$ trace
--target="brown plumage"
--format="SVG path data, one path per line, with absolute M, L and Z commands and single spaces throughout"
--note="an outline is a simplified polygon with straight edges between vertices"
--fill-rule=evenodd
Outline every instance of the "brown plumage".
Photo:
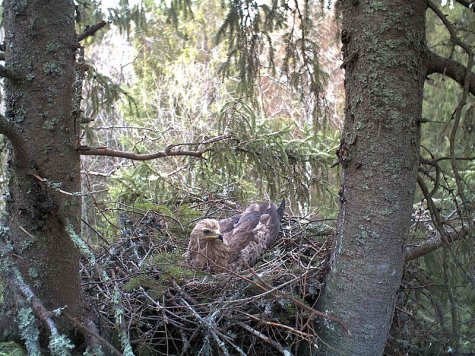
M 207 269 L 213 272 L 223 272 L 227 269 L 232 269 L 254 265 L 262 254 L 276 242 L 280 228 L 280 223 L 285 207 L 285 203 L 283 200 L 278 209 L 273 203 L 255 203 L 246 208 L 242 214 L 218 221 L 213 219 L 204 219 L 197 224 L 191 234 L 188 249 L 188 261 L 191 266 L 203 270 Z

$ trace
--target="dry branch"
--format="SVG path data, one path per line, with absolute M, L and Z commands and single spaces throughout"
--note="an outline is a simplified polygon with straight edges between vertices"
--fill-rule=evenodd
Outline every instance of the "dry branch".
M 197 143 L 189 143 L 173 144 L 166 147 L 163 151 L 147 154 L 142 154 L 131 152 L 110 149 L 106 147 L 94 147 L 82 146 L 78 147 L 78 150 L 81 155 L 87 155 L 106 156 L 130 159 L 140 161 L 150 160 L 160 158 L 176 156 L 185 156 L 203 158 L 203 154 L 207 152 L 209 149 L 203 147 L 203 146 L 226 140 L 231 137 L 227 135 L 219 136 Z M 198 150 L 189 150 L 175 149 L 181 146 L 198 146 Z
M 78 148 L 80 154 L 83 155 L 107 156 L 114 157 L 123 158 L 140 161 L 151 160 L 159 158 L 169 157 L 174 156 L 189 156 L 193 157 L 202 158 L 204 151 L 193 151 L 185 150 L 173 151 L 165 149 L 164 151 L 148 154 L 140 154 L 131 152 L 115 150 L 104 147 L 93 148 L 89 147 L 82 146 Z
M 102 21 L 92 26 L 87 26 L 85 30 L 80 34 L 78 35 L 77 40 L 79 42 L 86 38 L 94 35 L 97 31 L 101 29 L 107 25 L 107 23 L 106 21 Z

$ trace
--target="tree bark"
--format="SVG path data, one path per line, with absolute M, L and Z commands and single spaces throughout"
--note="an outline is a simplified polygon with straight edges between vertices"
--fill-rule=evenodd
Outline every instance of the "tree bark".
M 76 150 L 76 125 L 72 114 L 73 90 L 75 75 L 75 50 L 77 42 L 74 27 L 74 3 L 69 0 L 30 0 L 26 1 L 4 0 L 5 52 L 6 68 L 14 74 L 15 79 L 6 78 L 6 118 L 23 142 L 24 152 L 13 152 L 8 160 L 9 178 L 9 191 L 6 201 L 7 221 L 14 250 L 17 265 L 24 279 L 48 309 L 67 307 L 68 314 L 78 316 L 80 291 L 79 276 L 79 255 L 78 250 L 65 230 L 65 224 L 70 223 L 79 231 L 80 201 L 78 197 L 60 193 L 53 188 L 60 187 L 62 191 L 80 192 L 80 157 Z M 47 179 L 48 183 L 40 182 L 35 175 Z
M 319 334 L 325 343 L 323 354 L 362 355 L 382 355 L 389 330 L 397 292 L 401 281 L 405 257 L 405 238 L 409 228 L 417 175 L 423 88 L 425 76 L 424 44 L 426 1 L 380 0 L 341 1 L 343 23 L 342 38 L 344 56 L 346 101 L 345 123 L 338 155 L 343 168 L 343 177 L 340 199 L 341 204 L 334 249 L 331 261 L 331 270 L 327 278 L 320 307 L 323 312 L 341 318 L 350 330 L 351 336 L 336 325 L 327 321 L 321 323 Z

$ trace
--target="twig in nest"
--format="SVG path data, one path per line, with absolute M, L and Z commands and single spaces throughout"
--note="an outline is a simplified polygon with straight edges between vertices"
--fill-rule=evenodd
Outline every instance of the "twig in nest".
M 81 332 L 86 339 L 88 337 L 86 336 L 91 336 L 96 339 L 99 344 L 106 347 L 106 348 L 110 350 L 110 354 L 112 355 L 116 355 L 120 356 L 123 354 L 119 351 L 111 344 L 97 333 L 84 325 L 66 312 L 64 312 L 61 314 L 75 326 L 77 330 Z
M 249 265 L 248 267 L 252 274 L 265 285 L 269 290 L 263 289 L 270 292 L 271 291 L 287 299 L 291 300 L 294 304 L 303 309 L 311 313 L 311 316 L 315 315 L 335 322 L 340 325 L 341 328 L 351 336 L 351 333 L 347 326 L 344 324 L 342 320 L 338 318 L 319 311 L 311 307 L 282 290 L 273 288 L 254 271 Z
M 278 350 L 285 356 L 292 356 L 291 352 L 289 351 L 277 342 L 274 340 L 268 337 L 257 330 L 254 329 L 246 324 L 242 323 L 243 322 L 238 322 L 237 325 L 238 325 L 250 333 L 258 337 L 264 341 L 265 342 L 271 345 Z

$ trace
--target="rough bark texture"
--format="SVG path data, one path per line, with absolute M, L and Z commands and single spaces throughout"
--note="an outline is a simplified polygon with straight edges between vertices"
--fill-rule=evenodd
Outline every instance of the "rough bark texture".
M 79 252 L 64 229 L 68 219 L 78 232 L 80 212 L 80 198 L 55 192 L 52 185 L 70 192 L 80 191 L 80 160 L 75 148 L 75 126 L 72 114 L 72 101 L 75 72 L 75 60 L 74 3 L 69 0 L 5 0 L 4 4 L 5 48 L 6 67 L 15 75 L 15 80 L 6 79 L 6 117 L 23 139 L 26 152 L 11 154 L 9 161 L 9 193 L 6 200 L 7 221 L 16 256 L 21 256 L 16 261 L 24 278 L 48 309 L 67 306 L 70 315 L 77 315 L 79 307 Z M 47 179 L 51 186 L 38 180 L 34 175 Z
M 362 355 L 382 355 L 388 334 L 396 295 L 402 276 L 405 254 L 404 241 L 409 228 L 417 175 L 420 136 L 419 121 L 421 114 L 424 77 L 425 1 L 383 0 L 341 1 L 343 22 L 342 37 L 345 70 L 346 109 L 344 130 L 338 154 L 343 168 L 343 179 L 341 193 L 341 204 L 335 248 L 321 304 L 321 311 L 342 319 L 351 332 L 351 337 L 335 324 L 326 322 L 320 325 L 320 334 L 327 345 L 323 354 Z

